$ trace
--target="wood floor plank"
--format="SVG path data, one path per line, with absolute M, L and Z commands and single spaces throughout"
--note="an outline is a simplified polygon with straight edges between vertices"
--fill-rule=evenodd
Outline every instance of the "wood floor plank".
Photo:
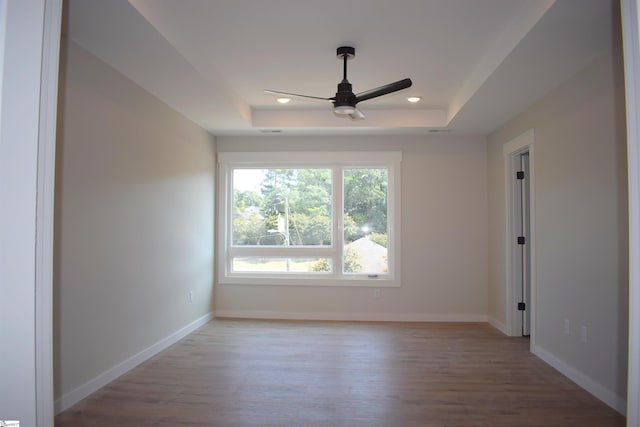
M 56 417 L 56 427 L 97 426 L 235 426 L 412 427 L 510 427 L 514 426 L 577 427 L 623 427 L 624 418 L 530 353 L 527 339 L 507 337 L 485 323 L 386 323 L 269 321 L 216 319 L 174 345 Z

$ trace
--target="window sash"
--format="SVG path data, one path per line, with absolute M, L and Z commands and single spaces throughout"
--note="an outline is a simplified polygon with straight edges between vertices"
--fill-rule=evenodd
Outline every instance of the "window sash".
M 333 169 L 327 166 L 317 167 L 308 167 L 310 166 L 298 167 L 290 165 L 284 167 L 280 167 L 250 168 L 242 166 L 231 166 L 229 175 L 233 181 L 231 185 L 231 199 L 233 216 L 232 221 L 228 224 L 231 228 L 231 242 L 228 243 L 233 247 L 245 248 L 246 247 L 258 247 L 262 248 L 275 247 L 281 247 L 284 245 L 274 244 L 239 244 L 235 243 L 236 237 L 236 216 L 234 211 L 236 203 L 236 184 L 235 180 L 238 176 L 237 171 L 243 171 L 252 170 L 265 172 L 277 169 L 294 172 L 293 177 L 298 178 L 301 169 L 305 171 L 312 170 L 329 172 L 332 179 L 328 195 L 330 205 L 335 200 L 333 176 Z M 318 247 L 332 247 L 334 243 L 333 238 L 334 209 L 331 207 L 328 219 L 330 222 L 329 232 L 332 238 L 330 244 L 311 244 L 307 242 L 295 242 L 296 233 L 291 232 L 287 235 L 280 230 L 260 230 L 264 233 L 260 238 L 268 241 L 271 237 L 274 242 L 278 240 L 277 236 L 283 236 L 284 239 L 292 239 L 294 244 L 286 245 L 297 248 Z M 271 199 L 275 206 L 281 207 L 285 211 L 282 218 L 278 211 L 278 223 L 281 219 L 285 222 L 285 218 L 289 218 L 295 224 L 297 215 L 301 212 L 294 212 L 286 201 L 279 199 L 285 195 L 279 193 L 283 186 L 279 187 L 275 185 L 275 193 L 270 194 L 268 197 L 276 196 L 277 200 Z M 322 182 L 318 182 L 314 184 L 322 190 L 324 186 Z M 324 209 L 327 208 L 321 203 L 312 208 L 320 208 Z M 264 217 L 261 226 L 266 226 L 268 217 Z M 295 196 L 291 201 L 295 201 Z M 289 226 L 285 225 L 289 231 Z

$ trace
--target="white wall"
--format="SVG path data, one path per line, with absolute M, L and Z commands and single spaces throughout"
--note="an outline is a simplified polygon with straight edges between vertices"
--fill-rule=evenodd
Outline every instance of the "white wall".
M 612 406 L 624 412 L 627 347 L 628 250 L 626 148 L 624 90 L 621 52 L 617 50 L 601 58 L 493 134 L 488 138 L 489 236 L 489 316 L 505 323 L 505 239 L 504 162 L 501 146 L 532 127 L 535 133 L 535 186 L 536 262 L 536 331 L 534 351 Z M 580 327 L 587 326 L 587 344 L 580 341 Z M 571 334 L 564 334 L 564 319 L 570 320 Z
M 329 151 L 386 150 L 402 152 L 402 209 L 401 264 L 402 286 L 398 288 L 384 288 L 380 299 L 373 298 L 373 288 L 280 286 L 218 284 L 216 288 L 216 316 L 233 316 L 326 319 L 389 320 L 487 320 L 487 223 L 486 146 L 483 138 L 446 136 L 384 136 L 352 137 L 339 136 L 309 137 L 264 136 L 260 137 L 221 137 L 217 139 L 219 152 L 234 151 Z
M 86 385 L 116 366 L 211 312 L 213 305 L 213 247 L 215 150 L 213 137 L 72 42 L 63 43 L 60 84 L 56 197 L 54 296 L 55 376 L 55 397 L 67 403 Z M 193 291 L 193 303 L 189 303 L 189 291 Z

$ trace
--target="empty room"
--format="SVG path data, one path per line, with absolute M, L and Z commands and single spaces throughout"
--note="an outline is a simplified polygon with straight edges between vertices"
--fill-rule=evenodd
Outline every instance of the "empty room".
M 25 336 L 34 347 L 4 356 L 2 372 L 13 392 L 0 399 L 0 419 L 41 426 L 188 426 L 638 426 L 638 321 L 635 234 L 638 157 L 631 147 L 637 120 L 630 112 L 632 56 L 635 0 L 329 0 L 321 2 L 293 0 L 28 0 L 42 5 L 41 65 L 36 141 L 49 134 L 53 148 L 44 154 L 42 141 L 34 150 L 35 261 L 33 294 L 6 293 L 29 301 L 30 310 L 7 312 L 15 321 L 0 337 Z M 11 81 L 12 16 L 32 13 L 10 1 L 0 11 L 7 20 L 4 82 Z M 20 124 L 3 102 L 1 127 Z M 18 248 L 1 252 L 5 260 L 17 259 Z M 21 264 L 13 261 L 1 264 L 9 273 Z M 26 376 L 21 376 L 21 362 L 32 365 Z M 38 249 L 48 234 L 49 249 Z M 18 387 L 29 377 L 30 389 Z

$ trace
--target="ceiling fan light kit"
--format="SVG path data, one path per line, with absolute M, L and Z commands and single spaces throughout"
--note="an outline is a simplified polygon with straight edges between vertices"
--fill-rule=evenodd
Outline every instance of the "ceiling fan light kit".
M 355 108 L 349 105 L 338 105 L 334 107 L 334 112 L 337 114 L 344 115 L 348 115 L 353 114 L 356 110 Z
M 330 101 L 333 103 L 335 114 L 341 117 L 348 117 L 353 120 L 357 120 L 364 119 L 364 114 L 356 107 L 358 103 L 364 101 L 388 94 L 411 87 L 412 81 L 408 78 L 357 94 L 353 93 L 352 86 L 347 77 L 347 61 L 355 57 L 355 48 L 350 46 L 342 46 L 337 49 L 337 57 L 343 61 L 343 80 L 338 84 L 335 96 L 330 98 L 326 98 L 269 90 L 265 90 L 265 93 L 286 96 L 292 96 Z

